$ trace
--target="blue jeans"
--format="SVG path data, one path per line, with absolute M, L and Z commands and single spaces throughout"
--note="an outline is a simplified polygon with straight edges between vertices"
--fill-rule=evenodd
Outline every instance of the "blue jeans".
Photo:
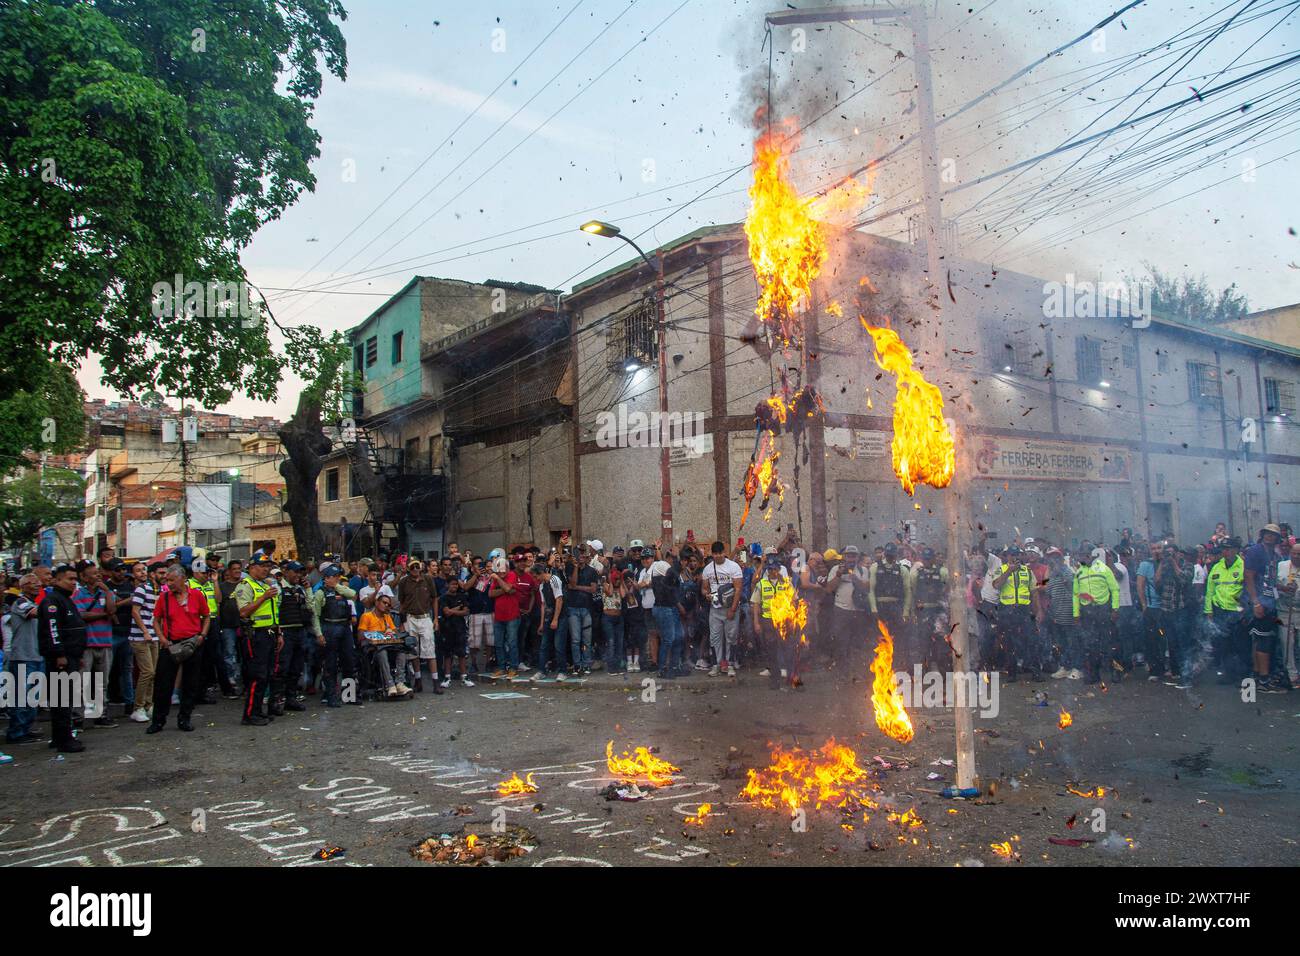
M 680 616 L 676 607 L 662 606 L 656 604 L 652 611 L 660 637 L 658 659 L 659 672 L 665 676 L 670 676 L 677 671 L 684 670 L 682 665 L 683 635 Z
M 114 667 L 117 672 L 118 687 L 124 704 L 129 707 L 133 706 L 135 697 L 133 676 L 134 658 L 130 646 L 129 633 L 119 635 L 114 634 L 112 643 Z
M 520 618 L 509 621 L 493 621 L 495 647 L 498 667 L 510 670 L 517 670 L 519 666 L 519 644 Z
M 602 629 L 605 639 L 605 660 L 607 672 L 618 672 L 624 670 L 625 664 L 624 639 L 625 635 L 624 622 L 622 616 L 612 616 L 602 613 L 601 621 Z
M 13 677 L 13 687 L 15 695 L 21 699 L 31 693 L 32 678 L 35 674 L 44 672 L 45 668 L 44 661 L 25 662 L 8 659 L 4 663 L 4 670 Z M 37 716 L 37 706 L 15 706 L 9 708 L 10 718 L 6 735 L 9 742 L 14 742 L 30 733 Z M 19 667 L 23 668 L 24 681 L 19 680 Z
M 545 674 L 548 660 L 553 649 L 555 672 L 563 672 L 566 668 L 566 652 L 569 630 L 567 610 L 561 609 L 555 629 L 550 626 L 554 611 L 544 611 L 541 624 L 542 635 L 539 647 L 537 669 Z
M 225 679 L 233 686 L 242 686 L 242 679 L 237 654 L 238 630 L 234 628 L 221 628 L 220 660 L 224 670 Z
M 574 669 L 589 669 L 592 661 L 591 654 L 592 614 L 589 608 L 569 607 L 568 612 L 568 619 L 570 642 L 570 659 Z

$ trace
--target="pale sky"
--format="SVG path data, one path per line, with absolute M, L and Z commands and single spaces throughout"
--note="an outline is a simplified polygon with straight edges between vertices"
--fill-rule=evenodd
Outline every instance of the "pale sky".
M 585 236 L 576 227 L 591 217 L 617 222 L 647 248 L 702 226 L 744 219 L 747 173 L 723 178 L 749 160 L 754 89 L 766 92 L 769 51 L 763 46 L 763 15 L 788 4 L 715 0 L 574 0 L 480 4 L 353 0 L 347 4 L 348 81 L 327 77 L 314 122 L 322 137 L 316 189 L 260 232 L 242 259 L 282 323 L 344 328 L 355 325 L 414 275 L 525 281 L 564 289 L 627 258 L 624 244 Z M 1206 96 L 1135 130 L 1124 130 L 1028 169 L 946 197 L 945 216 L 960 216 L 963 256 L 1059 281 L 1068 272 L 1117 280 L 1149 260 L 1169 273 L 1205 274 L 1217 289 L 1236 281 L 1256 310 L 1300 301 L 1300 246 L 1295 183 L 1300 181 L 1300 122 L 1293 118 L 1300 64 L 1289 64 L 1218 96 Z M 1300 27 L 1296 4 L 1279 0 L 1150 0 L 937 131 L 954 186 L 1190 96 L 1195 97 L 1295 54 Z M 811 192 L 915 132 L 916 109 L 909 30 L 896 22 L 853 24 L 773 30 L 773 113 L 808 120 L 829 111 L 806 131 L 797 169 L 801 187 Z M 1124 1 L 941 0 L 929 3 L 938 113 L 941 117 L 1098 23 Z M 883 164 L 874 181 L 873 213 L 917 198 L 918 153 L 911 147 Z M 287 379 L 273 404 L 237 397 L 221 411 L 288 417 L 296 403 L 298 380 Z M 91 360 L 79 376 L 91 397 L 109 397 Z M 905 219 L 897 215 L 867 228 L 905 237 Z M 1204 119 L 1199 136 L 1165 141 L 1175 131 Z M 1169 39 L 1174 45 L 1136 57 Z M 1074 192 L 1051 193 L 1055 181 Z

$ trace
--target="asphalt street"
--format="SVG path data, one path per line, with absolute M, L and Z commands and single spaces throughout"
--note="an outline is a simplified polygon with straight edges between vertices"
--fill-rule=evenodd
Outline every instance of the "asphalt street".
M 199 708 L 193 734 L 174 729 L 148 738 L 138 723 L 84 731 L 85 753 L 59 758 L 42 743 L 6 748 L 16 759 L 0 769 L 0 860 L 3 864 L 441 866 L 414 860 L 410 848 L 433 835 L 520 834 L 532 851 L 499 865 L 973 865 L 996 866 L 1293 865 L 1298 857 L 1294 821 L 1300 809 L 1300 759 L 1296 744 L 1300 695 L 1272 693 L 1246 704 L 1237 689 L 1209 686 L 1185 691 L 1135 678 L 1102 690 L 1071 681 L 1002 685 L 997 717 L 976 717 L 978 775 L 994 792 L 974 801 L 944 799 L 936 792 L 953 781 L 954 733 L 950 710 L 912 708 L 916 738 L 906 746 L 884 736 L 873 725 L 865 660 L 858 666 L 813 670 L 803 690 L 779 691 L 750 671 L 736 681 L 699 675 L 643 688 L 644 673 L 616 679 L 597 672 L 583 684 L 487 683 L 405 701 L 325 710 L 311 697 L 307 712 L 288 714 L 264 729 L 240 726 L 238 701 Z M 768 764 L 768 744 L 817 748 L 832 737 L 853 748 L 879 788 L 880 812 L 846 817 L 833 808 L 807 808 L 803 826 L 793 826 L 788 811 L 756 807 L 738 797 L 748 769 Z M 683 770 L 674 783 L 637 802 L 609 801 L 598 792 L 614 781 L 603 756 L 611 739 L 617 751 L 644 744 Z M 500 798 L 495 786 L 514 772 L 534 775 L 536 794 Z M 913 808 L 923 825 L 909 828 L 886 817 Z M 714 807 L 700 825 L 685 822 L 703 802 Z M 325 862 L 312 859 L 326 845 L 347 850 Z M 1062 707 L 1074 716 L 1071 727 L 1057 727 Z M 1076 846 L 1052 844 L 1050 838 L 1094 841 Z M 1010 857 L 991 849 L 1006 842 Z

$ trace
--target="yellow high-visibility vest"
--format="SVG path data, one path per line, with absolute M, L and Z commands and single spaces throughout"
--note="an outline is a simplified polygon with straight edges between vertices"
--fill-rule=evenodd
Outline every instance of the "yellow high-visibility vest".
M 762 610 L 761 617 L 767 620 L 771 619 L 770 605 L 773 598 L 777 593 L 789 592 L 793 587 L 785 577 L 773 582 L 765 576 L 759 580 L 759 590 Z
M 278 615 L 280 596 L 277 594 L 260 605 L 252 615 L 251 622 L 254 628 L 276 627 L 279 623 L 279 615 Z M 254 601 L 259 600 L 269 587 L 249 577 L 248 584 L 254 595 Z
M 1013 606 L 1028 606 L 1031 602 L 1031 591 L 1032 573 L 1023 566 L 1008 576 L 1001 586 L 999 598 L 1002 605 Z M 1007 573 L 1009 565 L 1003 563 L 999 571 L 999 575 Z

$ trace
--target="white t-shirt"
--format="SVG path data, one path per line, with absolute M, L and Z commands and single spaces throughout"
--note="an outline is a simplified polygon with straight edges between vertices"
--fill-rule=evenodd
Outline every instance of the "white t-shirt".
M 1207 570 L 1205 566 L 1198 563 L 1194 565 L 1193 584 L 1198 586 L 1207 582 Z
M 1119 607 L 1131 607 L 1133 604 L 1132 593 L 1129 584 L 1129 573 L 1127 567 L 1122 563 L 1117 561 L 1114 568 L 1114 572 L 1119 588 Z
M 702 577 L 707 578 L 712 600 L 712 607 L 722 607 L 718 600 L 717 595 L 720 588 L 729 581 L 734 583 L 737 588 L 743 586 L 743 573 L 738 563 L 727 557 L 720 566 L 711 559 L 702 571 Z
M 843 610 L 854 610 L 852 578 L 842 564 L 837 564 L 831 571 L 827 577 L 827 582 L 838 581 L 834 593 L 834 605 Z M 852 575 L 857 577 L 864 586 L 869 582 L 869 570 L 860 563 L 852 569 Z
M 364 604 L 367 599 L 376 593 L 376 588 L 367 585 L 359 591 L 358 599 Z M 378 589 L 378 595 L 388 597 L 395 602 L 395 594 L 388 584 L 382 584 Z
M 652 609 L 655 605 L 655 601 L 653 588 L 647 587 L 640 591 L 641 597 L 641 605 L 643 609 Z M 650 568 L 642 568 L 638 575 L 637 580 L 638 584 L 649 584 L 652 576 Z

